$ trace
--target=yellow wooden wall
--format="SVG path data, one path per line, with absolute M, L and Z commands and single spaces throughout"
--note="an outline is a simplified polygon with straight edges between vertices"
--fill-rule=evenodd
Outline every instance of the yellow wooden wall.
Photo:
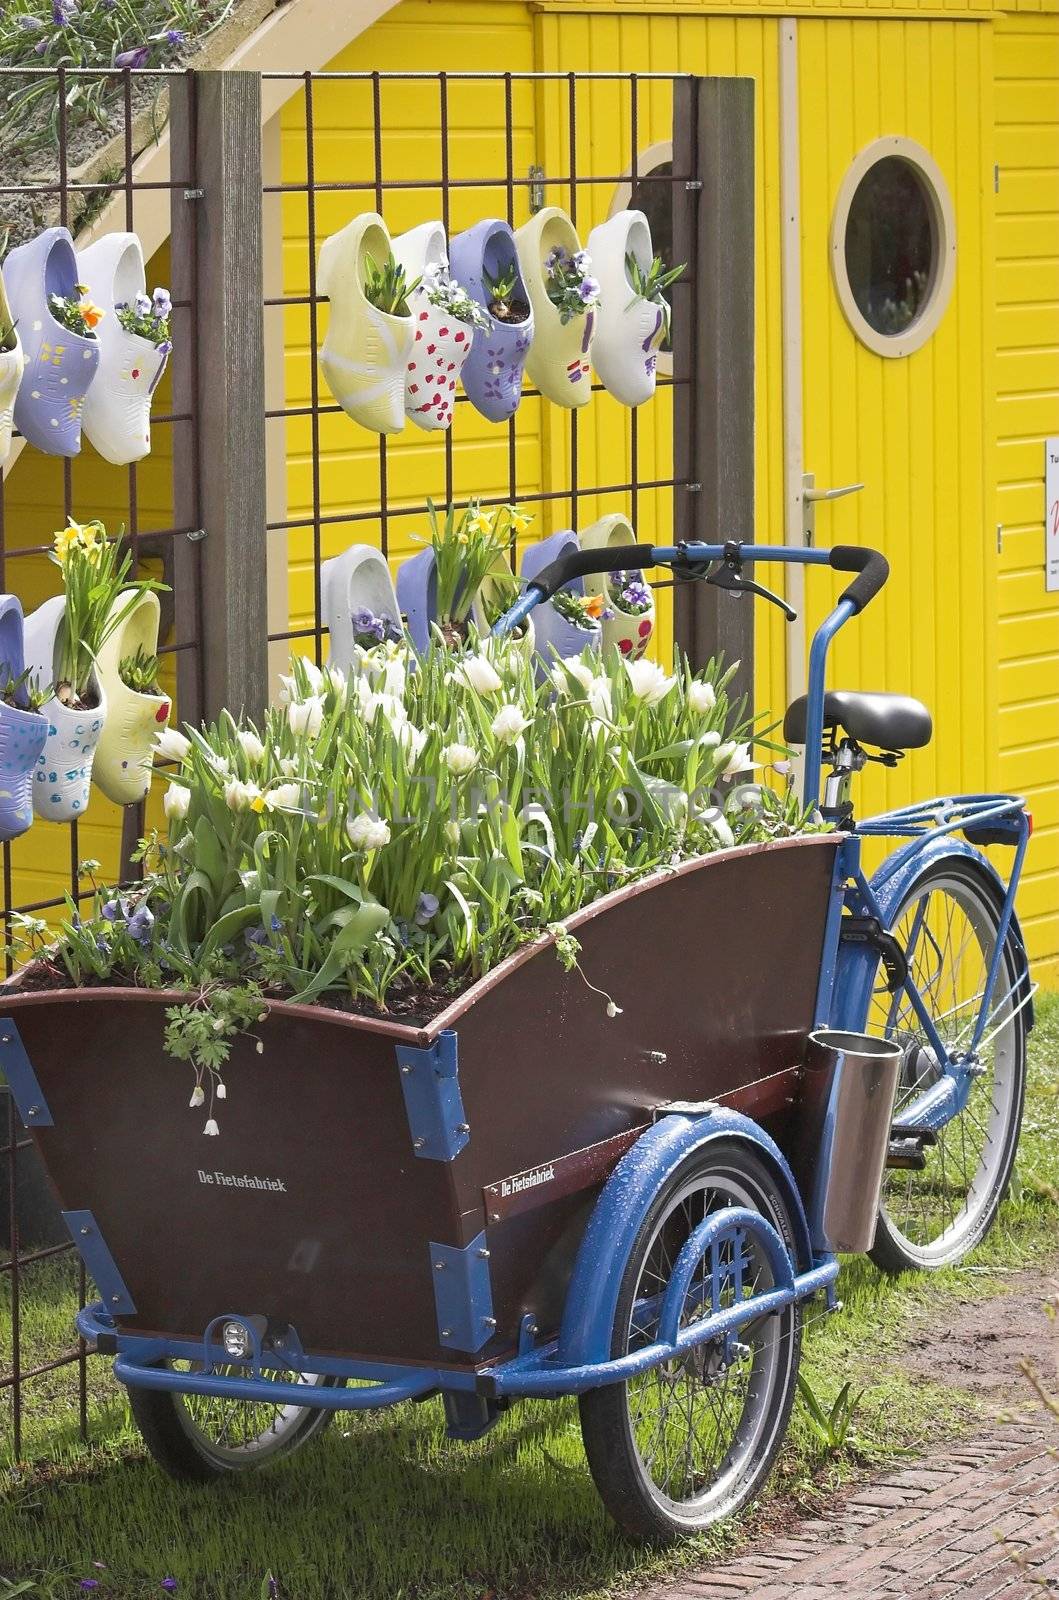
M 1000 787 L 1026 795 L 1036 820 L 1019 907 L 1042 980 L 1059 985 L 1059 595 L 1044 590 L 1044 438 L 1059 435 L 1059 18 L 1024 11 L 998 20 L 995 44 L 996 162 L 998 166 L 996 278 L 996 522 L 1003 529 L 998 588 L 998 717 L 993 774 Z

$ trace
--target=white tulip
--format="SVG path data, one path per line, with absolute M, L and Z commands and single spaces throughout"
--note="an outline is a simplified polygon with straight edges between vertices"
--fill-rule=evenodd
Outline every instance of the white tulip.
M 456 674 L 459 681 L 479 694 L 492 694 L 501 690 L 503 686 L 501 678 L 490 661 L 483 655 L 475 655 L 467 658 L 458 668 Z
M 182 819 L 187 816 L 190 804 L 190 794 L 189 790 L 175 783 L 169 783 L 163 797 L 163 808 L 165 815 L 171 819 Z
M 302 793 L 301 785 L 294 783 L 288 783 L 275 786 L 265 793 L 264 800 L 266 806 L 270 811 L 299 809 L 301 803 Z
M 669 693 L 676 683 L 676 677 L 667 676 L 657 663 L 647 660 L 634 662 L 626 660 L 625 665 L 633 695 L 638 700 L 647 705 L 657 704 Z
M 347 820 L 347 834 L 354 848 L 359 850 L 370 851 L 382 848 L 390 841 L 391 835 L 390 829 L 386 821 L 367 812 L 362 812 Z
M 248 730 L 239 732 L 237 736 L 239 744 L 249 760 L 256 763 L 262 760 L 265 754 L 265 747 L 256 734 Z
M 500 743 L 508 745 L 513 744 L 531 723 L 516 704 L 508 703 L 502 706 L 492 721 L 491 730 L 494 736 Z
M 226 783 L 224 789 L 225 802 L 234 813 L 251 808 L 256 800 L 261 800 L 261 791 L 257 785 L 250 783 L 243 783 L 240 779 L 233 778 Z
M 690 684 L 687 694 L 688 709 L 697 715 L 707 715 L 715 709 L 717 701 L 716 691 L 710 682 L 695 680 Z
M 465 775 L 471 772 L 478 763 L 478 754 L 472 747 L 455 741 L 442 750 L 442 759 L 452 774 L 457 777 Z
M 721 778 L 731 778 L 742 772 L 749 771 L 760 765 L 752 759 L 749 744 L 743 743 L 734 746 L 731 753 L 721 769 L 720 774 Z
M 176 730 L 171 728 L 166 728 L 157 734 L 154 747 L 155 753 L 162 758 L 183 762 L 189 754 L 192 748 L 191 741 Z
M 288 707 L 288 722 L 292 732 L 296 734 L 305 734 L 308 739 L 318 738 L 322 728 L 324 715 L 324 702 L 322 697 L 314 695 L 299 703 L 291 703 Z

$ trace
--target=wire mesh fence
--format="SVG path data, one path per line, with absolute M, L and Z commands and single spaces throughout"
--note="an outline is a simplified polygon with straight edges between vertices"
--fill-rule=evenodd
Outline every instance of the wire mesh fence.
M 671 542 L 674 531 L 692 533 L 692 347 L 696 338 L 693 143 L 682 123 L 689 79 L 671 74 L 438 72 L 267 74 L 289 91 L 275 137 L 245 142 L 260 164 L 261 249 L 246 249 L 248 283 L 261 283 L 258 317 L 264 369 L 264 454 L 238 463 L 240 482 L 227 485 L 232 505 L 257 505 L 249 489 L 264 475 L 265 522 L 242 528 L 246 585 L 268 585 L 268 637 L 274 663 L 292 649 L 322 660 L 327 650 L 321 595 L 322 564 L 355 541 L 375 545 L 394 568 L 424 534 L 430 504 L 518 504 L 534 515 L 528 541 L 621 511 L 643 541 Z M 488 422 L 457 392 L 451 428 L 375 436 L 349 420 L 328 390 L 316 359 L 328 326 L 329 304 L 317 276 L 323 241 L 364 210 L 382 214 L 393 237 L 420 223 L 439 220 L 448 239 L 487 216 L 517 228 L 547 204 L 564 207 L 583 243 L 592 227 L 630 203 L 648 214 L 658 247 L 688 268 L 673 287 L 673 354 L 661 360 L 654 401 L 640 410 L 625 408 L 593 378 L 589 405 L 560 409 L 526 382 L 518 409 L 505 423 Z M 28 189 L 45 220 L 82 226 L 80 240 L 108 229 L 138 230 L 150 210 L 155 277 L 168 273 L 174 302 L 174 349 L 164 386 L 155 398 L 153 453 L 138 465 L 111 469 L 89 451 L 70 461 L 22 449 L 0 493 L 0 587 L 20 594 L 27 610 L 60 587 L 48 557 L 52 534 L 72 516 L 124 527 L 136 572 L 148 571 L 174 586 L 161 649 L 178 716 L 215 710 L 204 681 L 218 652 L 248 652 L 264 641 L 230 639 L 207 566 L 219 541 L 206 503 L 216 456 L 202 410 L 216 339 L 223 350 L 225 296 L 204 300 L 197 241 L 206 237 L 218 171 L 216 151 L 199 158 L 196 75 L 165 75 L 174 105 L 171 172 L 144 161 L 133 145 L 135 73 L 114 74 L 126 127 L 123 172 L 113 180 L 70 168 L 66 76 L 59 68 L 57 170 Z M 0 1455 L 45 1454 L 61 1433 L 87 1439 L 100 1401 L 84 1344 L 72 1338 L 72 1312 L 89 1287 L 43 1185 L 31 1145 L 6 1094 L 0 1169 L 6 1188 L 7 1255 L 0 1262 L 10 1346 L 0 1337 Z M 69 827 L 39 826 L 2 850 L 4 929 L 20 914 L 53 917 L 92 892 L 81 865 L 91 857 L 105 880 L 128 870 L 132 844 L 156 819 L 154 795 L 127 815 L 94 798 L 90 817 Z M 673 637 L 672 586 L 658 583 L 659 634 Z M 158 196 L 168 197 L 173 246 L 157 223 Z

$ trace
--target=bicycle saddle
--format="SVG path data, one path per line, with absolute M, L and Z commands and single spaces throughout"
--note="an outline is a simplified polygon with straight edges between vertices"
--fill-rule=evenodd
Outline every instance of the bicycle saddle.
M 916 699 L 901 695 L 832 690 L 824 695 L 824 730 L 839 728 L 856 741 L 892 751 L 903 751 L 926 746 L 932 735 L 932 718 L 926 707 Z M 790 704 L 784 719 L 784 738 L 791 743 L 805 743 L 807 696 L 802 695 Z

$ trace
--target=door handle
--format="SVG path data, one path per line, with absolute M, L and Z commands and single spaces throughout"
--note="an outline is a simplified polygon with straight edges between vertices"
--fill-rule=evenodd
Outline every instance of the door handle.
M 807 473 L 803 475 L 803 540 L 808 547 L 815 543 L 815 507 L 818 502 L 832 501 L 860 491 L 866 486 L 861 482 L 828 489 L 817 488 L 815 484 L 815 474 Z

